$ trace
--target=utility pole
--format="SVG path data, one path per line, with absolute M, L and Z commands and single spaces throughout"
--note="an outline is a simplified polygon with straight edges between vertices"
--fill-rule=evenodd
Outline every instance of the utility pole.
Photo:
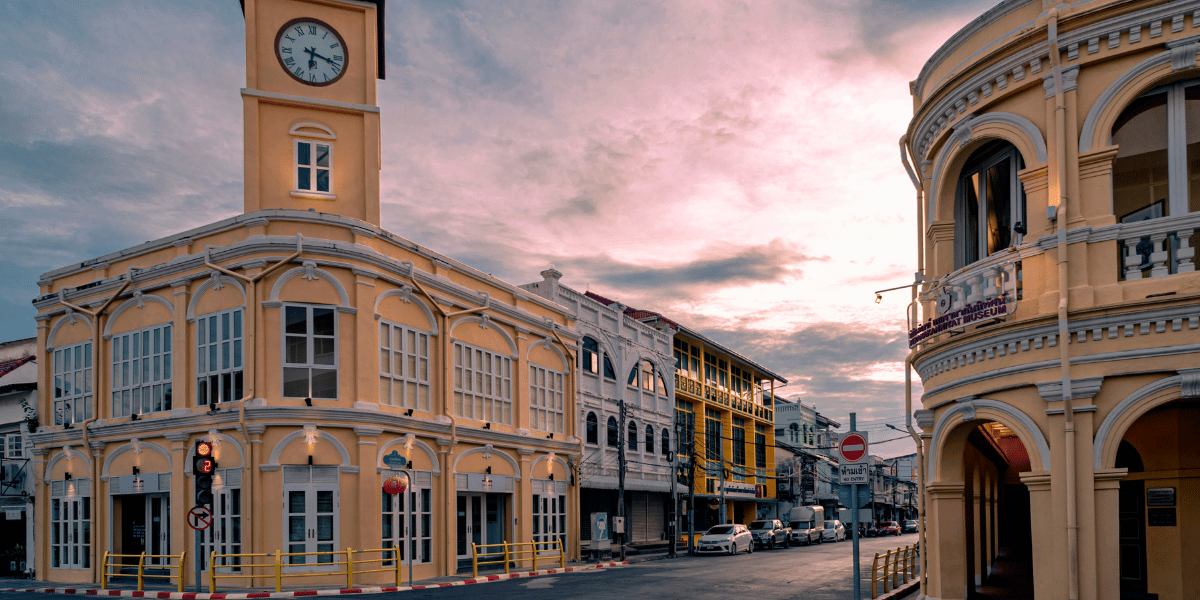
M 624 522 L 625 513 L 624 508 L 625 475 L 626 469 L 625 435 L 626 425 L 626 406 L 623 400 L 618 400 L 619 408 L 618 447 L 619 470 L 618 475 L 618 500 L 617 515 L 622 524 L 619 541 L 620 545 L 620 560 L 625 561 L 625 551 L 626 531 L 629 525 Z
M 695 471 L 696 467 L 695 454 L 695 439 L 694 416 L 690 422 L 691 427 L 685 427 L 686 432 L 688 453 L 687 470 L 687 478 L 689 487 L 688 498 L 688 551 L 689 555 L 695 555 L 695 530 L 694 526 L 695 504 Z
M 672 453 L 671 484 L 671 515 L 668 554 L 668 558 L 676 558 L 679 527 L 679 508 L 677 492 L 680 474 L 679 455 L 681 448 L 680 439 L 681 439 L 678 413 L 674 412 L 675 449 Z

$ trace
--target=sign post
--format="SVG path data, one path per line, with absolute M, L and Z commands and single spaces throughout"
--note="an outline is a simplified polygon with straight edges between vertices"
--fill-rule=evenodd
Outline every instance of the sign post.
M 850 413 L 850 432 L 840 437 L 838 445 L 839 470 L 842 484 L 850 484 L 853 508 L 852 513 L 853 579 L 854 600 L 861 600 L 859 532 L 859 497 L 858 492 L 859 484 L 869 483 L 869 446 L 866 432 L 856 432 L 856 413 Z

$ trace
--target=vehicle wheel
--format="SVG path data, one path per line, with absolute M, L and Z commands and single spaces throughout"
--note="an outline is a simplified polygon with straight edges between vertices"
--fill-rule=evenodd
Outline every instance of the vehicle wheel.
M 772 537 L 769 543 L 769 549 L 772 549 L 772 551 L 775 547 L 775 542 L 774 537 Z
M 788 549 L 790 546 L 790 537 L 785 537 L 783 544 L 783 548 Z
M 747 554 L 751 554 L 753 552 L 755 547 L 753 543 L 751 543 L 750 545 L 749 543 L 747 550 Z
M 823 544 L 823 533 L 822 535 L 819 539 L 818 537 L 818 544 Z
M 738 552 L 737 548 L 736 543 L 732 543 L 730 549 L 729 555 L 734 555 Z

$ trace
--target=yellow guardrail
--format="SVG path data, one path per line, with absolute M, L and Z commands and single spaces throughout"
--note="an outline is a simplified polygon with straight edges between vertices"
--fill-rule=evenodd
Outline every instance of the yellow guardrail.
M 551 542 L 525 542 L 489 544 L 478 544 L 472 543 L 472 561 L 473 577 L 478 577 L 478 571 L 479 565 L 502 564 L 506 575 L 510 572 L 510 567 L 513 562 L 523 562 L 531 560 L 533 570 L 537 570 L 539 560 L 557 560 L 560 568 L 565 568 L 565 557 L 561 539 Z M 502 556 L 502 558 L 490 560 L 480 560 L 480 549 L 486 548 L 502 548 L 501 552 L 486 552 L 485 557 Z
M 872 565 L 871 580 L 871 598 L 875 598 L 879 595 L 878 584 L 882 584 L 882 593 L 886 593 L 917 577 L 917 559 L 920 550 L 919 544 L 888 551 L 884 554 L 875 554 Z
M 107 589 L 109 580 L 111 577 L 124 575 L 120 573 L 114 573 L 109 570 L 113 567 L 130 567 L 135 565 L 121 562 L 115 563 L 110 559 L 137 558 L 137 591 L 144 591 L 145 582 L 146 578 L 163 579 L 177 578 L 178 592 L 183 592 L 184 586 L 182 571 L 186 550 L 177 555 L 149 555 L 144 552 L 137 554 L 116 554 L 106 551 L 103 557 L 101 565 L 101 589 Z M 168 574 L 145 573 L 147 568 L 156 569 L 166 569 Z M 146 564 L 146 559 L 165 559 L 165 564 Z M 170 564 L 173 559 L 176 564 Z M 170 573 L 174 569 L 174 574 Z
M 260 577 L 266 576 L 255 573 L 254 569 L 272 568 L 276 592 L 281 592 L 283 579 L 296 577 L 345 576 L 346 589 L 354 589 L 354 576 L 362 574 L 384 572 L 394 573 L 395 587 L 401 587 L 402 575 L 399 547 L 394 548 L 357 550 L 350 548 L 340 551 L 297 553 L 284 553 L 278 550 L 271 554 L 264 553 L 250 554 L 217 554 L 214 550 L 209 556 L 209 593 L 216 593 L 216 583 L 218 579 L 230 579 Z M 337 571 L 285 572 L 287 567 L 313 566 L 337 566 Z M 291 557 L 328 556 L 329 562 L 303 563 L 290 563 Z M 241 558 L 274 558 L 269 562 L 242 562 Z M 358 569 L 358 565 L 366 565 L 379 563 L 379 568 Z M 378 558 L 360 558 L 366 554 L 379 554 Z M 248 569 L 250 572 L 236 573 L 232 569 Z M 219 574 L 217 569 L 231 569 L 225 574 Z M 239 559 L 231 563 L 230 558 Z

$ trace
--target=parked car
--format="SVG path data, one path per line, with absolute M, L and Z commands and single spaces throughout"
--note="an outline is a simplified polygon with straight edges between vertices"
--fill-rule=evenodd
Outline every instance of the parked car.
M 916 520 L 907 520 L 903 522 L 903 533 L 917 533 L 918 529 Z
M 828 520 L 824 522 L 824 528 L 822 542 L 827 541 L 838 542 L 846 539 L 846 531 L 844 526 L 840 520 Z
M 744 524 L 726 524 L 712 527 L 706 533 L 702 535 L 697 545 L 697 553 L 726 553 L 732 555 L 744 549 L 748 553 L 753 552 L 754 548 L 753 536 Z
M 891 535 L 899 536 L 901 532 L 899 525 L 896 521 L 885 521 L 880 523 L 878 536 Z
M 749 529 L 753 536 L 754 542 L 756 546 L 774 549 L 776 545 L 780 545 L 786 548 L 790 547 L 790 541 L 791 529 L 783 526 L 782 522 L 778 520 L 759 520 L 751 523 Z

